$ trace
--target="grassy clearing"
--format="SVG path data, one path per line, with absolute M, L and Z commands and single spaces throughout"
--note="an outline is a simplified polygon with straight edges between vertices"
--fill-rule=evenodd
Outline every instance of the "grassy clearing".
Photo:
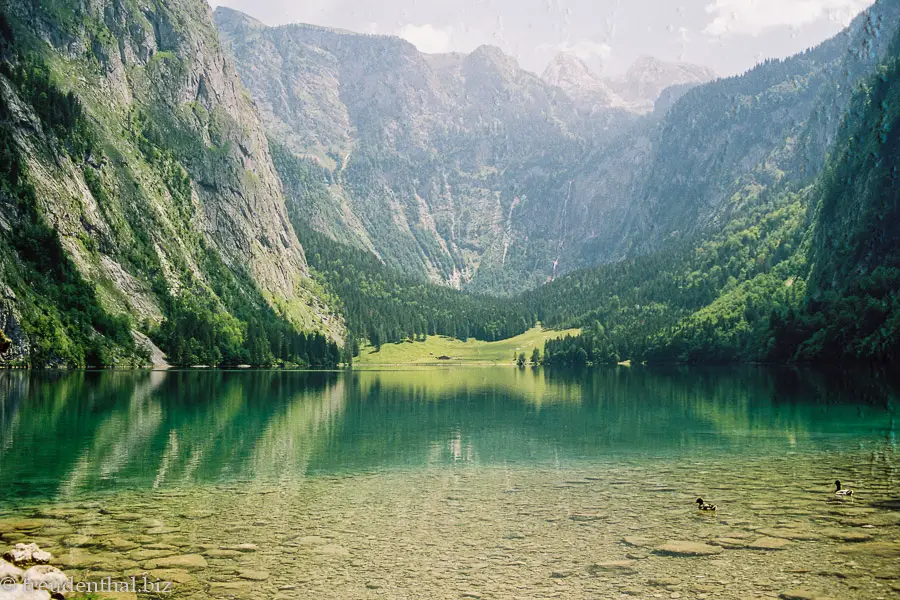
M 553 330 L 536 327 L 516 337 L 494 342 L 487 342 L 471 339 L 467 342 L 441 336 L 430 337 L 424 342 L 405 342 L 383 345 L 379 352 L 370 346 L 363 348 L 354 363 L 360 365 L 439 364 L 513 364 L 515 355 L 523 351 L 529 359 L 534 347 L 543 348 L 545 340 L 579 334 L 580 329 L 562 330 Z M 452 360 L 438 360 L 442 356 L 449 356 Z

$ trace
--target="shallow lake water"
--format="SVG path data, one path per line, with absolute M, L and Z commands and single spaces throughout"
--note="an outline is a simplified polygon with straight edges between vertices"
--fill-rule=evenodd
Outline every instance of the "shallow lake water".
M 896 386 L 870 375 L 754 369 L 604 369 L 570 372 L 497 367 L 306 373 L 298 372 L 0 373 L 0 547 L 32 540 L 54 554 L 54 563 L 78 581 L 123 580 L 133 575 L 173 582 L 169 598 L 828 598 L 900 598 L 900 476 Z M 856 491 L 850 500 L 833 496 L 835 478 Z M 701 513 L 694 503 L 698 496 L 719 506 L 715 513 Z

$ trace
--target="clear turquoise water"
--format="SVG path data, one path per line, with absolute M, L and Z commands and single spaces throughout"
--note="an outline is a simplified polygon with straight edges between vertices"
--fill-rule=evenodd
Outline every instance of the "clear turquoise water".
M 824 594 L 879 598 L 900 594 L 900 519 L 895 509 L 900 496 L 895 386 L 880 378 L 859 374 L 757 369 L 611 369 L 577 372 L 503 368 L 451 368 L 329 373 L 275 372 L 0 373 L 0 536 L 5 543 L 36 538 L 87 577 L 96 572 L 124 573 L 149 567 L 100 542 L 111 536 L 141 545 L 158 531 L 181 553 L 200 553 L 242 542 L 273 549 L 234 557 L 208 556 L 209 567 L 192 572 L 182 597 L 290 597 L 292 584 L 322 597 L 456 597 L 467 592 L 484 597 L 616 597 L 620 594 L 653 597 L 775 597 L 799 585 Z M 668 557 L 653 550 L 668 539 L 708 543 L 727 550 L 711 557 Z M 37 530 L 15 530 L 15 519 L 45 513 L 64 520 Z M 851 503 L 834 503 L 831 482 L 838 477 L 858 491 Z M 721 506 L 715 516 L 699 516 L 691 503 L 699 494 Z M 746 547 L 772 537 L 789 541 L 780 550 Z M 250 586 L 239 570 L 251 568 L 272 574 Z M 104 569 L 89 566 L 78 552 L 105 557 Z M 628 567 L 590 568 L 599 561 L 631 561 Z M 138 511 L 146 520 L 115 519 L 116 511 Z M 215 519 L 190 519 L 191 512 L 213 512 Z M 647 542 L 635 547 L 622 540 L 636 534 Z M 741 577 L 721 577 L 722 570 L 734 568 Z

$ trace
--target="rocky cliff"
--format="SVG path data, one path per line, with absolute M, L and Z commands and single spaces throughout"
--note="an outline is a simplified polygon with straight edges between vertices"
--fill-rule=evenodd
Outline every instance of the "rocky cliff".
M 340 335 L 340 326 L 313 291 L 302 247 L 288 219 L 281 187 L 256 108 L 220 44 L 208 5 L 201 0 L 148 1 L 94 0 L 87 2 L 50 1 L 38 3 L 0 2 L 9 31 L 1 89 L 15 154 L 21 160 L 22 184 L 32 189 L 35 201 L 30 219 L 52 228 L 79 278 L 95 289 L 101 310 L 131 320 L 133 328 L 151 329 L 165 318 L 173 298 L 188 294 L 207 298 L 219 311 L 230 312 L 237 305 L 266 307 L 306 331 L 324 330 L 327 319 L 332 335 Z M 48 89 L 67 98 L 80 114 L 72 125 L 86 142 L 75 149 L 60 128 L 54 130 L 28 87 L 35 77 L 46 77 Z M 6 257 L 11 266 L 24 260 L 21 252 Z
M 537 285 L 551 275 L 559 241 L 547 238 L 548 223 L 524 216 L 534 204 L 548 205 L 560 222 L 561 197 L 548 198 L 545 191 L 588 148 L 613 137 L 635 118 L 627 112 L 608 108 L 587 112 L 561 89 L 520 68 L 516 61 L 495 47 L 484 46 L 467 55 L 422 55 L 410 44 L 397 38 L 354 34 L 305 25 L 268 28 L 242 14 L 219 7 L 214 19 L 235 58 L 240 75 L 260 105 L 262 118 L 272 139 L 295 165 L 287 179 L 298 182 L 300 172 L 316 171 L 327 187 L 312 206 L 302 187 L 287 196 L 318 230 L 375 252 L 389 265 L 458 287 L 479 287 L 479 277 L 491 291 L 504 292 Z M 565 235 L 560 223 L 550 235 Z
M 898 20 L 896 3 L 878 2 L 840 35 L 801 55 L 760 65 L 742 76 L 710 81 L 715 75 L 702 67 L 642 57 L 620 79 L 602 78 L 573 56 L 558 56 L 541 79 L 525 71 L 497 48 L 482 47 L 467 55 L 423 55 L 403 40 L 298 25 L 270 28 L 229 9 L 217 8 L 215 19 L 271 135 L 294 164 L 292 182 L 312 169 L 328 190 L 311 205 L 306 186 L 289 186 L 288 199 L 315 229 L 374 252 L 388 264 L 448 284 L 491 293 L 505 293 L 539 285 L 567 271 L 654 250 L 673 239 L 690 237 L 726 222 L 734 207 L 777 185 L 806 185 L 817 175 L 855 84 L 875 67 Z

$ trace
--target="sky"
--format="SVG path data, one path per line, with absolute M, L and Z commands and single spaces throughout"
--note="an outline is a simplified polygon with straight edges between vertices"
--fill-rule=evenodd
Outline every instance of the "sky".
M 740 74 L 766 58 L 788 56 L 817 44 L 838 32 L 875 0 L 571 0 L 209 0 L 213 6 L 223 5 L 246 13 L 269 25 L 302 22 L 360 32 L 396 35 L 409 40 L 425 53 L 468 52 L 483 44 L 492 44 L 515 56 L 523 67 L 539 74 L 559 52 L 570 52 L 582 57 L 594 70 L 607 75 L 622 74 L 633 61 L 643 55 L 709 66 L 720 75 Z

